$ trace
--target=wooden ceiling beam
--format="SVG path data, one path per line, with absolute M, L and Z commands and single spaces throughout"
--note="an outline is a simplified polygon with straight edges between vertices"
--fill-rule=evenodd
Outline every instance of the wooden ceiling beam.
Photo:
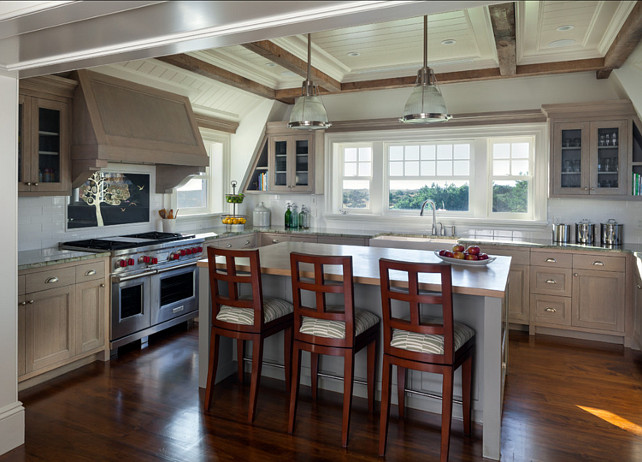
M 597 71 L 596 75 L 597 79 L 605 79 L 609 77 L 612 70 L 621 67 L 635 49 L 642 39 L 642 2 L 638 1 L 634 7 L 615 38 L 604 58 L 604 68 Z
M 516 74 L 516 39 L 515 16 L 515 4 L 511 2 L 501 4 L 489 5 L 490 16 L 497 52 L 499 69 L 502 76 L 510 76 Z
M 158 60 L 211 79 L 269 99 L 275 99 L 275 90 L 241 76 L 201 60 L 185 54 L 178 54 L 167 56 L 154 58 Z
M 307 77 L 307 62 L 303 60 L 268 40 L 247 43 L 242 45 L 247 49 L 305 78 Z M 310 78 L 320 87 L 332 92 L 337 92 L 341 90 L 341 83 L 316 68 L 311 67 L 310 74 Z

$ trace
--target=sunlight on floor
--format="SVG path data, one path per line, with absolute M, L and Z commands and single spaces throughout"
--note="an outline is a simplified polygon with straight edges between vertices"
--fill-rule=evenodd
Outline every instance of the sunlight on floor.
M 638 436 L 642 436 L 642 427 L 623 418 L 617 415 L 605 410 L 582 406 L 578 405 L 579 408 L 596 416 L 613 425 Z

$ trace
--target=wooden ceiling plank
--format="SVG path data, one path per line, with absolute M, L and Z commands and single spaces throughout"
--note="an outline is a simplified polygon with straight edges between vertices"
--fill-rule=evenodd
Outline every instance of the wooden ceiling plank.
M 268 40 L 265 40 L 243 44 L 245 48 L 305 78 L 307 77 L 307 62 L 302 60 L 296 56 Z M 341 83 L 316 68 L 311 67 L 311 74 L 310 78 L 320 87 L 324 88 L 332 92 L 337 92 L 341 90 Z
M 501 76 L 510 76 L 516 74 L 516 39 L 515 16 L 515 4 L 511 2 L 501 4 L 489 5 L 489 9 L 492 26 L 497 52 L 499 68 Z
M 597 79 L 603 79 L 608 78 L 612 70 L 621 67 L 635 49 L 642 39 L 642 1 L 637 1 L 631 12 L 609 48 L 604 58 L 604 68 L 597 71 L 596 75 Z
M 167 56 L 154 58 L 158 60 L 197 74 L 243 90 L 270 99 L 275 99 L 275 91 L 272 89 L 263 85 L 201 60 L 185 54 L 178 54 Z

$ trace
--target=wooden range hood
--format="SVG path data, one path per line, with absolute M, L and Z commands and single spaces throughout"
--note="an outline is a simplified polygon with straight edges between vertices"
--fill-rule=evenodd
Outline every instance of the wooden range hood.
M 210 163 L 188 98 L 153 88 L 86 70 L 79 70 L 76 77 L 78 81 L 74 96 L 71 156 L 73 188 L 82 185 L 93 172 L 107 167 L 107 162 L 156 165 L 156 193 L 168 192 L 188 176 L 203 172 Z

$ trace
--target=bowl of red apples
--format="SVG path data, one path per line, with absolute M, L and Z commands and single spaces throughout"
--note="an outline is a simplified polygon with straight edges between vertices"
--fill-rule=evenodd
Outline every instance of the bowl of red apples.
M 452 247 L 452 250 L 443 249 L 435 252 L 435 255 L 443 261 L 454 264 L 473 266 L 485 266 L 495 260 L 495 257 L 489 255 L 481 251 L 480 247 L 476 245 L 472 245 L 467 248 L 461 244 L 457 244 Z

